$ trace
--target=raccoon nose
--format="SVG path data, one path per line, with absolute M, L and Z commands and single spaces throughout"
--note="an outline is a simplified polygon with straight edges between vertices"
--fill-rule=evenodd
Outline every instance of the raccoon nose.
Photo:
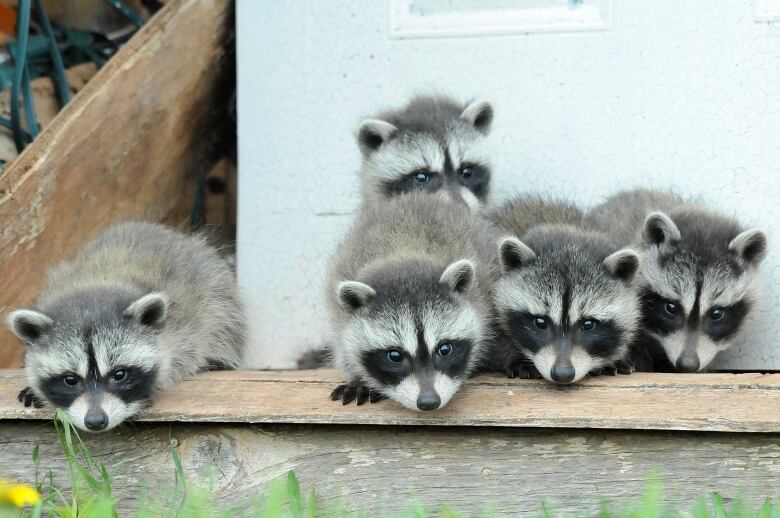
M 431 392 L 429 393 L 421 393 L 418 397 L 417 401 L 417 405 L 420 410 L 427 411 L 434 410 L 438 408 L 441 403 L 441 399 L 439 395 L 435 392 Z
M 573 366 L 570 362 L 562 362 L 554 364 L 554 365 L 551 371 L 551 376 L 553 380 L 559 383 L 568 383 L 572 382 L 575 376 L 575 370 Z
M 699 370 L 700 364 L 697 356 L 681 356 L 676 363 L 676 367 L 678 371 L 689 373 L 697 372 Z
M 108 424 L 108 418 L 107 414 L 103 411 L 99 409 L 90 409 L 87 413 L 84 419 L 85 426 L 92 431 L 100 431 L 106 428 Z

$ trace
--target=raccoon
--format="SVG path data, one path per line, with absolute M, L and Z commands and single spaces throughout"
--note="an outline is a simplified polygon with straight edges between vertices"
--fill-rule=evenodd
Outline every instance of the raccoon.
M 445 406 L 479 363 L 486 342 L 491 338 L 493 313 L 490 301 L 490 289 L 497 273 L 497 262 L 492 227 L 485 221 L 472 218 L 466 207 L 421 193 L 410 193 L 364 209 L 336 253 L 329 271 L 327 298 L 333 328 L 332 355 L 335 365 L 345 373 L 347 382 L 334 390 L 330 398 L 347 404 L 357 399 L 357 405 L 389 398 L 412 410 L 430 411 Z
M 755 229 L 746 230 L 734 219 L 723 216 L 669 193 L 644 189 L 620 192 L 593 209 L 586 219 L 588 225 L 606 231 L 621 243 L 634 245 L 643 256 L 639 285 L 642 307 L 642 339 L 635 354 L 644 361 L 636 367 L 642 370 L 696 372 L 705 370 L 718 353 L 729 348 L 760 298 L 761 282 L 759 267 L 767 252 L 767 239 L 762 231 Z
M 494 289 L 495 302 L 503 337 L 493 342 L 487 363 L 511 377 L 539 377 L 562 384 L 577 382 L 588 374 L 630 372 L 630 368 L 624 361 L 637 330 L 640 316 L 638 297 L 631 285 L 639 267 L 639 254 L 629 249 L 618 250 L 604 235 L 573 225 L 582 218 L 579 209 L 566 203 L 538 198 L 517 198 L 492 213 L 491 218 L 510 234 L 500 239 L 499 254 L 502 273 Z M 533 214 L 543 220 L 541 225 L 532 226 Z
M 363 201 L 368 204 L 406 192 L 421 191 L 438 194 L 474 208 L 486 205 L 488 197 L 491 177 L 490 152 L 486 144 L 493 118 L 493 109 L 487 101 L 475 101 L 465 105 L 447 97 L 437 96 L 416 96 L 402 109 L 380 113 L 374 118 L 364 120 L 357 131 L 357 141 L 363 157 L 360 175 Z
M 27 406 L 43 406 L 44 402 L 65 409 L 74 425 L 88 431 L 109 430 L 149 405 L 159 391 L 200 371 L 215 368 L 236 368 L 240 362 L 245 337 L 245 322 L 233 274 L 226 261 L 200 237 L 189 237 L 162 225 L 140 222 L 126 222 L 111 227 L 85 246 L 73 260 L 52 269 L 35 308 L 13 310 L 7 317 L 7 326 L 25 345 L 24 363 L 29 385 L 18 397 Z

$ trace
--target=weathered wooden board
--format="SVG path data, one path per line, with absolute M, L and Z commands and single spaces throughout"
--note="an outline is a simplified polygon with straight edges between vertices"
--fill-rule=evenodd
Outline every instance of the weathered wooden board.
M 207 159 L 215 133 L 220 133 L 219 118 L 225 119 L 227 95 L 223 90 L 226 74 L 232 73 L 231 50 L 222 45 L 232 27 L 232 2 L 228 0 L 178 0 L 170 2 L 125 45 L 0 177 L 0 315 L 19 305 L 31 303 L 42 283 L 47 266 L 72 254 L 78 246 L 105 226 L 130 216 L 158 220 L 177 220 L 182 206 L 192 206 L 186 185 L 195 183 L 193 178 L 208 171 L 210 164 Z M 0 366 L 20 365 L 19 343 L 3 328 L 0 332 Z
M 780 492 L 780 437 L 773 434 L 734 434 L 473 428 L 246 425 L 170 425 L 139 423 L 114 432 L 85 438 L 87 445 L 116 477 L 112 485 L 125 510 L 137 506 L 139 495 L 165 490 L 173 481 L 174 468 L 170 452 L 171 440 L 177 447 L 190 480 L 204 482 L 210 474 L 221 501 L 244 507 L 259 497 L 268 482 L 294 468 L 305 492 L 316 486 L 322 506 L 345 502 L 350 508 L 366 510 L 368 516 L 387 516 L 409 507 L 415 497 L 433 508 L 444 503 L 456 507 L 467 516 L 477 516 L 488 506 L 508 515 L 537 515 L 542 499 L 554 503 L 556 509 L 579 514 L 597 510 L 600 500 L 638 499 L 648 475 L 656 469 L 665 475 L 666 501 L 682 510 L 690 510 L 696 500 L 717 490 L 727 497 L 740 493 L 751 505 Z M 52 469 L 56 482 L 66 484 L 67 477 L 59 447 L 49 423 L 0 421 L 0 474 L 27 481 L 35 473 L 31 455 L 34 445 L 40 444 L 40 474 Z
M 409 411 L 388 400 L 374 404 L 344 406 L 329 400 L 330 391 L 341 381 L 335 370 L 278 372 L 248 371 L 206 373 L 171 389 L 150 409 L 139 417 L 140 421 L 410 425 L 587 428 L 722 431 L 735 432 L 780 432 L 780 374 L 670 374 L 638 373 L 628 376 L 590 378 L 574 386 L 561 387 L 539 380 L 511 380 L 496 376 L 481 376 L 471 381 L 445 409 L 429 413 Z M 25 384 L 23 373 L 17 370 L 0 371 L 0 419 L 48 419 L 50 412 L 25 409 L 16 401 L 16 394 Z

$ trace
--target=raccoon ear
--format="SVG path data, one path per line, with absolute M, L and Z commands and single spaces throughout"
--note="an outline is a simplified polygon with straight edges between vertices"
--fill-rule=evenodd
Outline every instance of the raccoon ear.
M 502 269 L 506 272 L 523 267 L 535 259 L 536 255 L 530 248 L 517 238 L 509 236 L 502 239 L 499 243 L 499 257 Z
M 439 283 L 447 287 L 452 291 L 456 293 L 463 294 L 467 293 L 473 285 L 475 276 L 475 267 L 473 263 L 466 259 L 461 259 L 450 264 L 441 275 Z
M 638 253 L 630 249 L 622 249 L 613 253 L 604 259 L 603 264 L 607 271 L 612 277 L 625 282 L 631 282 L 638 271 L 640 264 L 640 257 Z
M 648 245 L 654 245 L 659 246 L 663 244 L 673 244 L 681 240 L 681 235 L 679 229 L 669 216 L 662 212 L 653 212 L 647 216 L 644 223 L 642 235 L 644 242 Z
M 461 114 L 460 118 L 466 121 L 483 134 L 488 134 L 490 131 L 493 118 L 493 109 L 490 103 L 486 101 L 474 101 L 467 106 Z
M 167 317 L 169 301 L 167 295 L 161 292 L 154 292 L 143 296 L 135 301 L 124 311 L 123 315 L 125 318 L 132 319 L 144 326 L 159 326 L 163 324 Z
M 767 249 L 767 240 L 765 234 L 761 231 L 757 229 L 751 229 L 738 234 L 729 244 L 728 249 L 736 255 L 740 263 L 744 266 L 757 266 L 762 262 L 766 255 Z
M 376 119 L 367 119 L 362 122 L 359 127 L 357 133 L 357 138 L 360 149 L 364 156 L 368 156 L 379 148 L 393 137 L 397 130 L 396 126 L 384 121 Z
M 366 306 L 373 300 L 376 295 L 376 291 L 368 285 L 357 281 L 343 281 L 338 286 L 336 292 L 338 303 L 343 309 L 351 313 L 356 311 Z
M 38 311 L 26 309 L 14 310 L 6 316 L 6 323 L 8 327 L 22 342 L 33 343 L 50 330 L 54 322 L 50 317 Z

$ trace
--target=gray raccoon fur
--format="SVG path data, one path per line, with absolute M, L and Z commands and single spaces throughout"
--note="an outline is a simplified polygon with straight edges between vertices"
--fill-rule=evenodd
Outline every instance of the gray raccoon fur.
M 533 227 L 544 224 L 561 224 L 577 226 L 581 226 L 584 215 L 583 211 L 576 205 L 567 201 L 553 198 L 543 195 L 535 195 L 529 194 L 516 196 L 501 205 L 486 212 L 485 216 L 503 230 L 516 236 L 522 236 Z
M 465 207 L 420 193 L 410 193 L 364 209 L 336 253 L 330 265 L 327 286 L 327 300 L 332 326 L 332 355 L 335 365 L 345 373 L 347 384 L 336 389 L 332 397 L 346 404 L 357 398 L 359 405 L 369 397 L 388 397 L 411 409 L 431 410 L 445 405 L 479 363 L 483 348 L 492 335 L 492 311 L 490 292 L 496 273 L 496 234 L 486 220 L 473 218 Z M 399 364 L 394 366 L 388 357 L 396 351 Z M 441 354 L 445 343 L 449 344 L 449 359 Z
M 755 229 L 746 230 L 735 220 L 669 193 L 645 189 L 638 189 L 618 193 L 593 209 L 586 217 L 586 224 L 606 232 L 622 244 L 633 245 L 643 256 L 638 288 L 642 301 L 643 329 L 642 338 L 635 353 L 637 368 L 643 370 L 677 370 L 692 372 L 705 370 L 719 352 L 729 348 L 761 297 L 761 276 L 758 268 L 766 253 L 767 243 L 764 233 Z
M 637 296 L 631 285 L 639 265 L 639 254 L 627 249 L 619 250 L 605 235 L 580 227 L 581 211 L 569 203 L 537 196 L 522 196 L 489 213 L 489 217 L 508 234 L 499 245 L 502 274 L 494 289 L 496 305 L 502 336 L 492 344 L 486 364 L 511 376 L 540 377 L 559 383 L 573 383 L 588 374 L 617 369 L 627 371 L 623 363 L 639 325 L 639 306 Z
M 405 192 L 420 191 L 437 194 L 475 208 L 487 203 L 490 186 L 492 153 L 488 146 L 488 137 L 493 117 L 493 108 L 486 101 L 476 101 L 465 104 L 444 96 L 432 95 L 420 95 L 413 98 L 403 108 L 383 112 L 363 121 L 357 131 L 357 139 L 363 158 L 360 174 L 363 203 L 371 204 Z
M 30 388 L 19 396 L 27 404 L 44 401 L 66 408 L 76 427 L 95 430 L 112 428 L 148 404 L 158 391 L 203 370 L 217 367 L 234 368 L 239 366 L 245 338 L 245 321 L 233 273 L 229 265 L 202 237 L 188 236 L 163 225 L 140 222 L 126 222 L 111 227 L 84 246 L 74 258 L 53 268 L 34 308 L 14 311 L 7 316 L 8 326 L 26 346 L 24 361 Z M 111 379 L 117 369 L 125 371 L 123 380 Z M 84 424 L 89 414 L 93 422 Z

